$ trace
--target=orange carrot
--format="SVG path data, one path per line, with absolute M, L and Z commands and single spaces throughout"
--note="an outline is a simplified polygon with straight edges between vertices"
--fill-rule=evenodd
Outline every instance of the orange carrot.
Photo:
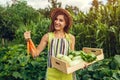
M 30 38 L 29 41 L 30 47 L 32 47 L 36 52 L 36 48 L 34 44 Z
M 34 57 L 37 55 L 37 50 L 34 44 L 30 38 L 27 43 L 27 52 L 31 54 L 33 58 Z
M 34 47 L 30 47 L 32 57 L 35 57 L 36 55 L 36 51 L 32 48 Z
M 27 41 L 27 53 L 29 56 L 30 52 L 30 48 L 29 41 Z

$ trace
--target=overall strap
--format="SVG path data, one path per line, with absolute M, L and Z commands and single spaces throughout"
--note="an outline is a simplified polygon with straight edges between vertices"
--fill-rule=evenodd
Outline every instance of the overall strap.
M 48 35 L 49 38 L 48 43 L 48 48 L 49 50 L 51 40 L 55 37 L 54 36 L 53 32 L 49 32 Z

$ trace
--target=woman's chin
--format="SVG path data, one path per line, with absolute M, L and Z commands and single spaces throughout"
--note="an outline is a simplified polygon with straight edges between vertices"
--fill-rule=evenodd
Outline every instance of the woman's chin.
M 56 31 L 60 31 L 62 29 L 59 28 L 55 28 Z

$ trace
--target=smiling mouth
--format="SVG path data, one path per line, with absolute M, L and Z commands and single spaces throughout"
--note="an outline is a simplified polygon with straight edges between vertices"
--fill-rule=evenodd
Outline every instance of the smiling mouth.
M 59 27 L 61 25 L 55 25 L 55 27 Z
M 54 27 L 60 27 L 58 25 Z

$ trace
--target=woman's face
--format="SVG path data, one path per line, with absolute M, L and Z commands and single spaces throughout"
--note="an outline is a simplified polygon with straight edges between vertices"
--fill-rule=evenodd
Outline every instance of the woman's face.
M 66 21 L 65 23 L 64 15 L 58 15 L 55 20 L 54 22 L 54 26 L 55 30 L 60 31 L 64 31 L 64 27 L 66 26 Z

